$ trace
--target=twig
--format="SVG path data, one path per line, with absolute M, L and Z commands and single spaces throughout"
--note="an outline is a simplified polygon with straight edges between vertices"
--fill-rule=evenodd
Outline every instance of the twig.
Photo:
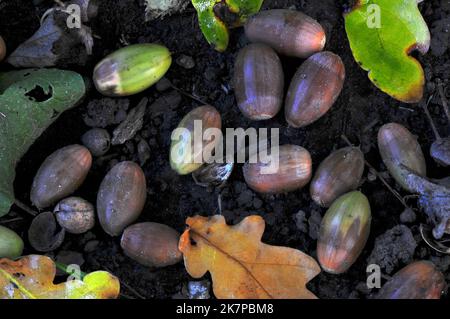
M 204 105 L 208 104 L 208 103 L 183 90 L 182 90 L 175 86 L 171 83 L 171 87 L 183 95 L 184 95 Z
M 445 95 L 442 81 L 439 79 L 437 79 L 438 87 L 438 89 L 442 103 L 444 111 L 447 117 L 449 124 L 450 122 L 450 112 L 448 107 L 448 103 L 446 98 Z
M 365 165 L 369 167 L 388 189 L 402 204 L 405 208 L 410 209 L 410 208 L 404 200 L 389 184 L 384 178 L 368 161 L 364 159 Z M 349 146 L 353 146 L 353 145 L 349 140 L 343 133 L 341 137 Z
M 441 137 L 437 129 L 429 111 L 428 106 L 433 97 L 433 95 L 431 95 L 426 104 L 422 102 L 421 105 L 429 121 L 433 131 L 436 139 L 441 141 Z
M 33 216 L 37 216 L 38 214 L 38 213 L 22 202 L 20 200 L 16 199 L 15 200 L 14 204 L 22 210 L 27 213 Z
M 146 299 L 146 298 L 129 285 L 125 282 L 123 280 L 119 280 L 121 284 L 122 285 L 128 289 L 128 290 L 134 294 L 139 298 L 142 299 Z M 104 266 L 103 268 L 108 271 L 108 272 L 113 273 L 108 267 Z
M 0 224 L 5 224 L 17 221 L 23 220 L 23 218 L 21 217 L 18 217 L 9 219 L 1 221 L 0 220 Z

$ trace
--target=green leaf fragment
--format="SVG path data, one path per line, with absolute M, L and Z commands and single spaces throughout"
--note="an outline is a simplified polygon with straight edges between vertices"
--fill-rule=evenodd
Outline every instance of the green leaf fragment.
M 0 217 L 8 213 L 11 206 L 14 202 L 13 184 L 15 176 L 15 166 L 20 159 L 37 138 L 58 118 L 60 114 L 76 105 L 85 94 L 85 84 L 82 77 L 74 72 L 55 69 L 29 69 L 27 70 L 13 71 L 0 74 L 0 198 Z
M 415 103 L 421 100 L 425 81 L 423 68 L 415 58 L 410 56 L 411 51 L 416 49 L 424 55 L 428 50 L 430 43 L 430 34 L 427 26 L 418 8 L 418 0 L 359 0 L 352 10 L 345 17 L 345 25 L 347 34 L 354 57 L 364 70 L 369 71 L 369 78 L 376 86 L 386 93 L 399 100 L 408 103 Z

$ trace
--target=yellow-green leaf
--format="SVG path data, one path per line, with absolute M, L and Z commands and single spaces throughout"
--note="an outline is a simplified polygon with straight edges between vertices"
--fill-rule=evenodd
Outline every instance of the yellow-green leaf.
M 74 279 L 55 285 L 53 282 L 56 272 L 56 267 L 54 262 L 48 257 L 39 255 L 30 255 L 14 261 L 5 258 L 0 260 L 0 299 L 112 299 L 117 298 L 120 292 L 120 284 L 118 279 L 110 273 L 103 271 L 98 271 L 87 274 L 83 279 Z
M 358 0 L 352 10 L 345 15 L 345 25 L 347 34 L 354 57 L 364 70 L 368 71 L 370 80 L 380 89 L 394 98 L 407 103 L 415 103 L 421 100 L 425 81 L 423 68 L 417 60 L 409 54 L 415 49 L 424 54 L 428 51 L 430 43 L 430 35 L 429 30 L 416 4 L 422 0 Z

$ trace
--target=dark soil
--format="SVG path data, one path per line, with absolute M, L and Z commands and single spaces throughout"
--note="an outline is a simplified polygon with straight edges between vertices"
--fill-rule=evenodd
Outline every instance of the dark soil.
M 311 152 L 315 168 L 332 150 L 346 145 L 339 137 L 344 133 L 354 144 L 360 144 L 367 160 L 381 172 L 387 171 L 381 162 L 376 143 L 378 127 L 387 122 L 399 122 L 416 134 L 426 154 L 434 139 L 428 122 L 418 106 L 400 103 L 377 90 L 354 61 L 346 37 L 342 13 L 348 6 L 344 0 L 265 0 L 264 8 L 296 8 L 317 19 L 327 31 L 327 49 L 340 55 L 345 63 L 347 76 L 344 89 L 331 111 L 317 122 L 303 129 L 288 128 L 282 112 L 274 119 L 259 124 L 243 118 L 236 105 L 230 81 L 236 52 L 247 43 L 241 27 L 232 31 L 230 45 L 225 53 L 217 53 L 207 45 L 199 29 L 195 11 L 190 5 L 184 12 L 151 22 L 144 22 L 144 6 L 140 0 L 102 0 L 98 18 L 90 25 L 99 38 L 95 40 L 94 53 L 88 64 L 82 67 L 69 67 L 90 78 L 95 65 L 102 57 L 127 43 L 152 42 L 164 43 L 173 53 L 174 62 L 166 76 L 176 87 L 214 105 L 221 113 L 224 127 L 279 127 L 281 143 L 299 144 Z M 263 240 L 267 243 L 297 248 L 315 257 L 318 224 L 325 211 L 311 201 L 308 188 L 288 194 L 265 196 L 254 193 L 245 185 L 240 164 L 236 167 L 229 181 L 223 189 L 206 189 L 196 185 L 190 176 L 177 176 L 169 166 L 169 149 L 171 132 L 185 114 L 200 103 L 171 89 L 160 91 L 153 87 L 141 94 L 117 101 L 106 99 L 92 89 L 80 106 L 66 113 L 40 137 L 19 164 L 15 186 L 17 198 L 28 203 L 32 178 L 45 157 L 62 146 L 80 142 L 81 135 L 92 125 L 98 124 L 102 109 L 113 108 L 117 111 L 102 122 L 111 133 L 126 109 L 136 106 L 144 95 L 152 102 L 161 97 L 157 105 L 148 108 L 144 127 L 132 141 L 112 148 L 105 159 L 96 161 L 86 183 L 76 194 L 94 203 L 99 184 L 111 165 L 122 160 L 138 160 L 137 143 L 142 139 L 150 145 L 150 158 L 143 166 L 148 181 L 148 200 L 139 221 L 150 221 L 163 223 L 183 232 L 185 218 L 196 214 L 211 215 L 218 213 L 218 195 L 221 195 L 223 214 L 229 223 L 236 223 L 251 214 L 262 215 L 267 224 Z M 423 213 L 417 212 L 416 220 L 401 227 L 400 215 L 405 209 L 378 179 L 368 181 L 366 170 L 361 191 L 368 196 L 372 208 L 373 222 L 369 241 L 358 260 L 347 273 L 339 276 L 322 273 L 308 285 L 319 298 L 369 298 L 375 291 L 365 289 L 367 264 L 375 260 L 385 265 L 382 272 L 392 274 L 412 260 L 424 259 L 434 261 L 450 281 L 450 257 L 439 254 L 425 244 L 419 234 L 419 223 L 428 223 Z M 98 226 L 85 235 L 69 235 L 55 255 L 62 251 L 63 258 L 67 258 L 67 250 L 82 253 L 84 258 L 83 271 L 106 269 L 118 276 L 122 282 L 124 296 L 154 298 L 168 298 L 184 296 L 185 287 L 192 279 L 186 272 L 182 263 L 161 269 L 152 270 L 138 264 L 124 255 L 119 244 L 119 238 L 111 238 Z M 447 49 L 450 23 L 450 2 L 446 0 L 431 0 L 421 4 L 421 10 L 432 32 L 432 47 L 428 55 L 418 57 L 424 67 L 427 80 L 426 97 L 435 92 L 437 77 L 443 80 L 450 94 L 450 54 Z M 12 0 L 0 2 L 0 32 L 11 50 L 32 35 L 39 25 L 39 17 L 53 2 L 45 1 Z M 442 136 L 450 134 L 437 94 L 429 105 Z M 4 219 L 19 215 L 23 220 L 7 224 L 25 238 L 32 218 L 13 207 L 13 212 Z M 448 176 L 449 170 L 438 167 L 427 154 L 429 176 L 437 179 Z M 283 59 L 287 84 L 302 60 L 297 59 Z M 186 70 L 174 61 L 182 54 L 192 57 L 195 63 L 194 68 Z M 35 253 L 27 242 L 25 254 Z M 415 209 L 415 199 L 407 201 Z M 391 185 L 396 183 L 385 174 Z M 388 234 L 375 241 L 389 229 Z M 390 243 L 380 248 L 384 241 Z

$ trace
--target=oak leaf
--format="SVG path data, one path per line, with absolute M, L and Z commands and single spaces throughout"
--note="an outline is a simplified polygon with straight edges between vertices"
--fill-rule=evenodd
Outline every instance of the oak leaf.
M 56 272 L 56 268 L 55 264 L 49 257 L 38 255 L 30 255 L 14 261 L 4 258 L 0 260 L 0 299 L 112 299 L 118 297 L 120 290 L 120 284 L 118 279 L 109 273 L 104 271 L 98 271 L 90 273 L 84 276 L 82 280 L 77 279 L 71 280 L 55 285 L 53 282 Z
M 231 226 L 227 225 L 223 216 L 217 215 L 210 217 L 197 216 L 188 218 L 186 222 L 188 228 L 180 238 L 179 249 L 183 252 L 185 265 L 189 274 L 196 278 L 202 277 L 208 270 L 212 275 L 214 295 L 218 298 L 260 299 L 277 298 L 315 298 L 317 297 L 306 288 L 306 283 L 320 273 L 320 268 L 314 259 L 298 250 L 286 247 L 273 246 L 260 242 L 265 226 L 264 220 L 259 216 L 254 215 L 247 217 L 237 225 Z

